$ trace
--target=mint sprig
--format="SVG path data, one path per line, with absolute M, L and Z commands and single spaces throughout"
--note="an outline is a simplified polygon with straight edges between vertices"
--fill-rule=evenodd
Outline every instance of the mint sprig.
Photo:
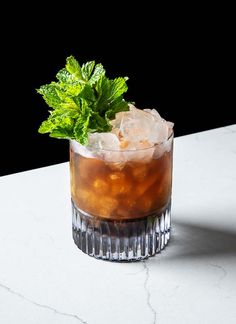
M 56 74 L 57 81 L 40 87 L 37 92 L 42 95 L 45 101 L 50 108 L 49 113 L 50 114 L 47 120 L 43 121 L 39 129 L 39 133 L 50 133 L 50 137 L 69 139 L 74 139 L 83 144 L 87 144 L 88 140 L 88 133 L 97 132 L 106 132 L 111 130 L 110 120 L 114 118 L 116 113 L 120 111 L 128 111 L 128 103 L 124 100 L 123 95 L 128 89 L 126 82 L 128 77 L 120 77 L 113 79 L 108 79 L 105 74 L 105 70 L 101 64 L 95 64 L 95 61 L 88 62 L 81 67 L 78 61 L 72 55 L 66 59 L 66 66 Z

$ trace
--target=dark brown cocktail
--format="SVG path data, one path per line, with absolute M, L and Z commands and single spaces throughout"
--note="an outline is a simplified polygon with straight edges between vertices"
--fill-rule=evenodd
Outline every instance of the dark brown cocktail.
M 170 219 L 172 167 L 173 129 L 174 124 L 163 119 L 155 109 L 137 109 L 130 101 L 126 101 L 124 95 L 128 89 L 127 81 L 129 77 L 118 77 L 111 79 L 107 75 L 103 65 L 94 61 L 89 61 L 81 65 L 73 55 L 67 57 L 65 67 L 58 71 L 55 80 L 48 84 L 43 85 L 36 91 L 41 95 L 50 109 L 48 118 L 42 122 L 39 128 L 40 134 L 48 133 L 54 138 L 70 140 L 70 160 L 73 238 L 75 243 L 82 251 L 91 256 L 102 259 L 114 261 L 127 261 L 140 260 L 156 254 L 167 244 L 170 236 Z
M 170 201 L 171 193 L 172 163 L 172 148 L 169 152 L 164 152 L 162 156 L 158 158 L 153 157 L 148 161 L 130 161 L 119 164 L 119 162 L 107 162 L 100 158 L 91 158 L 85 157 L 78 153 L 74 152 L 72 146 L 70 152 L 71 174 L 71 189 L 72 199 L 75 205 L 84 212 L 96 217 L 105 218 L 111 220 L 127 220 L 145 217 L 153 213 L 161 213 L 166 207 Z M 153 150 L 153 148 L 147 149 L 142 152 Z M 173 141 L 171 137 L 168 141 Z M 129 151 L 125 153 L 129 156 Z
M 71 187 L 73 218 L 73 234 L 74 240 L 78 247 L 86 253 L 97 258 L 119 261 L 139 260 L 155 254 L 161 250 L 167 244 L 170 234 L 170 213 L 172 177 L 173 130 L 169 127 L 167 139 L 161 143 L 150 145 L 143 141 L 136 149 L 127 149 L 127 142 L 122 136 L 119 149 L 106 149 L 95 146 L 84 147 L 74 141 L 70 141 L 70 157 Z

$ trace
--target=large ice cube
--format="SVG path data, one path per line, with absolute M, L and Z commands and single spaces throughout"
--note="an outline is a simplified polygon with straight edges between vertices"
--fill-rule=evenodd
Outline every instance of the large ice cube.
M 129 111 L 119 112 L 116 114 L 115 119 L 110 122 L 112 126 L 112 131 L 107 133 L 93 133 L 89 135 L 89 143 L 88 148 L 93 151 L 103 159 L 108 162 L 117 163 L 123 167 L 123 163 L 136 160 L 140 161 L 142 160 L 146 162 L 152 158 L 155 149 L 155 156 L 163 153 L 166 149 L 164 145 L 157 149 L 155 145 L 161 145 L 166 142 L 171 133 L 172 133 L 173 123 L 167 122 L 163 119 L 155 109 L 147 109 L 141 110 L 130 104 L 129 107 Z
M 120 142 L 116 134 L 107 132 L 108 133 L 93 133 L 89 135 L 89 143 L 88 147 L 96 152 L 96 156 L 110 163 L 121 163 L 126 162 L 124 159 L 123 153 L 120 149 Z
M 168 128 L 168 139 L 170 137 L 173 132 L 174 123 L 172 122 L 167 121 L 166 124 L 167 122 Z
M 82 145 L 78 142 L 75 140 L 71 140 L 70 142 L 72 150 L 76 153 L 88 158 L 93 158 L 94 156 L 93 152 L 87 148 L 88 147 Z
M 150 113 L 153 117 L 154 115 L 154 118 L 158 121 L 159 121 L 163 120 L 158 112 L 154 109 L 150 109 L 146 108 L 148 109 L 143 109 L 144 111 Z
M 88 146 L 94 149 L 115 150 L 119 150 L 119 147 L 120 143 L 118 138 L 115 134 L 108 132 L 105 133 L 91 133 L 89 136 L 89 144 Z
M 150 130 L 149 137 L 150 142 L 154 144 L 161 143 L 167 140 L 168 138 L 168 126 L 166 122 L 162 120 L 157 122 L 152 125 L 152 129 Z
M 168 127 L 167 123 L 163 120 L 155 109 L 151 109 L 141 110 L 136 108 L 132 105 L 129 106 L 130 110 L 127 112 L 118 113 L 116 117 L 115 121 L 113 121 L 113 132 L 119 134 L 120 139 L 130 144 L 125 147 L 127 149 L 136 149 L 140 147 L 140 143 L 149 143 L 149 147 L 156 143 L 164 142 L 168 137 Z

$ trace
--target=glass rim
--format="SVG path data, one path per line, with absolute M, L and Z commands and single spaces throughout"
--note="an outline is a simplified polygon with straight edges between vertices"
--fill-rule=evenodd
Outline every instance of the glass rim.
M 101 151 L 108 152 L 117 152 L 121 153 L 126 152 L 131 152 L 131 153 L 139 151 L 143 151 L 158 147 L 160 147 L 168 142 L 172 139 L 174 138 L 174 131 L 173 128 L 170 134 L 166 140 L 159 143 L 156 143 L 150 146 L 145 148 L 129 149 L 122 149 L 118 150 L 116 149 L 100 148 L 98 147 L 94 148 L 91 146 L 87 145 L 83 145 L 76 141 L 77 140 L 71 140 L 70 138 L 70 141 L 74 141 L 80 145 L 84 147 L 90 151 L 96 151 L 103 152 Z

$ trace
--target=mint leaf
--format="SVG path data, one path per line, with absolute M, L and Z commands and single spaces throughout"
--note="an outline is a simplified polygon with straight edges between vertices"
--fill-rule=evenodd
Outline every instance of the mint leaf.
M 41 94 L 48 105 L 50 107 L 55 109 L 61 106 L 61 100 L 56 91 L 56 89 L 54 85 L 52 84 L 47 84 L 49 85 L 44 85 L 42 86 L 37 90 L 39 94 Z
M 79 115 L 77 111 L 75 110 L 59 109 L 50 112 L 50 115 L 48 119 L 42 123 L 39 129 L 39 133 L 48 133 L 49 131 L 51 137 L 70 138 L 74 138 L 73 130 L 74 128 L 75 122 L 77 119 Z
M 63 69 L 62 69 L 57 73 L 56 77 L 60 82 L 65 83 L 73 83 L 76 79 L 73 75 L 68 72 L 64 67 Z
M 75 139 L 82 144 L 87 144 L 88 140 L 88 135 L 90 118 L 91 116 L 91 111 L 89 108 L 87 101 L 83 99 L 80 99 L 81 101 L 80 113 L 78 117 L 76 123 L 75 121 L 74 131 L 73 131 Z
M 70 139 L 75 139 L 83 145 L 87 144 L 88 140 L 88 134 L 92 132 L 107 132 L 111 130 L 110 120 L 114 118 L 117 112 L 128 110 L 128 104 L 123 97 L 128 88 L 126 82 L 128 78 L 124 78 L 120 77 L 113 80 L 108 79 L 105 74 L 105 70 L 101 64 L 95 64 L 95 61 L 88 62 L 80 66 L 79 62 L 72 56 L 66 58 L 66 66 L 57 73 L 56 77 L 58 81 L 42 86 L 37 90 L 43 97 L 48 106 L 52 109 L 47 120 L 43 122 L 39 128 L 39 133 L 50 133 L 51 137 Z
M 72 76 L 72 77 L 80 79 L 84 79 L 82 77 L 81 68 L 77 60 L 72 56 L 71 56 L 66 59 L 66 69 Z
M 96 64 L 94 71 L 91 77 L 88 82 L 90 85 L 94 85 L 105 75 L 105 71 L 102 64 Z
M 100 79 L 97 85 L 97 91 L 99 95 L 99 98 L 97 104 L 97 110 L 101 112 L 101 113 L 107 110 L 113 110 L 113 104 L 115 108 L 116 106 L 116 110 L 113 115 L 113 117 L 116 112 L 121 111 L 117 108 L 120 104 L 123 110 L 128 110 L 128 103 L 124 104 L 123 99 L 123 93 L 127 91 L 128 88 L 126 84 L 126 78 L 119 78 L 112 80 L 107 79 L 109 78 L 103 77 L 104 78 Z
M 91 62 L 87 62 L 86 64 L 83 64 L 81 69 L 82 75 L 84 80 L 88 81 L 90 77 L 95 65 L 95 61 L 89 61 Z
M 73 99 L 77 104 L 79 99 L 80 100 L 82 98 L 89 102 L 92 105 L 96 100 L 96 96 L 95 96 L 93 88 L 87 84 L 86 84 L 78 95 L 73 97 Z
M 128 85 L 127 87 L 126 81 L 129 79 L 126 77 L 124 78 L 120 77 L 110 81 L 110 85 L 111 89 L 110 90 L 112 98 L 112 100 L 113 100 L 119 97 L 128 90 Z
M 100 116 L 97 112 L 93 112 L 92 118 L 90 120 L 90 125 L 89 123 L 90 131 L 91 132 L 106 132 L 110 131 L 112 127 L 111 126 L 109 122 L 109 120 L 105 115 L 104 117 Z

